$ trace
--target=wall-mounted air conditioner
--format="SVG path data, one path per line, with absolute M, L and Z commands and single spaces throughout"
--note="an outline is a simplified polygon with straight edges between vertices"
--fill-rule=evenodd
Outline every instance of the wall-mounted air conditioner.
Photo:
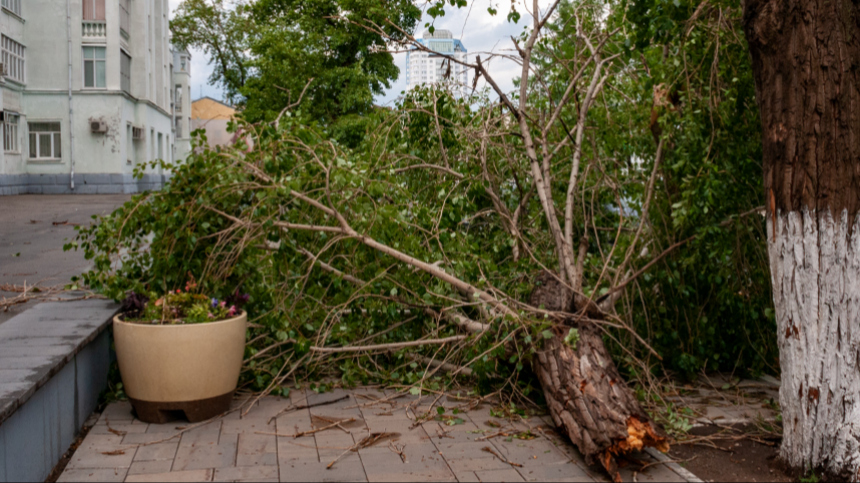
M 96 120 L 91 120 L 90 123 L 91 132 L 96 133 L 107 133 L 108 130 L 107 125 L 104 121 Z

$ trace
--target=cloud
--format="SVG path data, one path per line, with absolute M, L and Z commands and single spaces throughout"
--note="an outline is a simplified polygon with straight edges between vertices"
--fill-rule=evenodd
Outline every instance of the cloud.
M 521 69 L 516 62 L 491 55 L 515 55 L 514 46 L 510 36 L 518 36 L 532 23 L 531 2 L 516 1 L 516 10 L 522 15 L 518 23 L 507 22 L 507 17 L 512 5 L 505 0 L 471 0 L 466 8 L 459 9 L 448 6 L 445 10 L 445 15 L 434 20 L 426 15 L 417 25 L 415 34 L 419 38 L 425 29 L 424 24 L 432 22 L 435 28 L 451 30 L 455 38 L 459 38 L 469 52 L 469 60 L 474 61 L 474 55 L 480 55 L 489 73 L 504 91 L 509 92 L 514 88 L 514 79 L 520 77 Z M 207 96 L 219 99 L 223 98 L 223 90 L 218 87 L 209 85 L 208 80 L 213 70 L 205 53 L 196 49 L 191 49 L 192 60 L 191 69 L 192 98 Z M 395 63 L 400 69 L 400 76 L 384 94 L 377 97 L 376 102 L 380 104 L 391 104 L 406 87 L 405 74 L 406 54 L 395 54 Z M 182 0 L 169 0 L 171 18 Z M 551 0 L 539 0 L 539 6 L 543 11 L 549 6 Z M 416 4 L 425 10 L 430 5 L 426 0 L 416 0 Z M 481 79 L 478 84 L 478 90 L 486 86 L 486 80 Z M 489 6 L 497 10 L 497 15 L 491 15 L 488 11 Z M 471 72 L 470 79 L 475 75 Z

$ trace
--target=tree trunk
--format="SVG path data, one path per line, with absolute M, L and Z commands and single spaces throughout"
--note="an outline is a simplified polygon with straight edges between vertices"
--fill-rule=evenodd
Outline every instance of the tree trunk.
M 782 381 L 780 396 L 784 429 L 781 457 L 796 469 L 816 468 L 844 478 L 859 478 L 860 465 L 860 235 L 857 218 L 860 205 L 860 2 L 848 0 L 747 0 L 744 6 L 744 27 L 749 44 L 763 128 L 763 167 L 767 206 L 768 244 L 779 340 Z
M 600 330 L 591 324 L 574 324 L 571 319 L 568 324 L 553 327 L 554 337 L 546 340 L 533 363 L 533 367 L 540 381 L 554 422 L 570 439 L 584 455 L 590 465 L 596 458 L 615 481 L 621 481 L 614 456 L 653 446 L 665 452 L 668 448 L 665 435 L 657 425 L 652 423 L 617 370 L 603 342 Z M 546 274 L 542 274 L 529 302 L 536 307 L 543 306 L 546 310 L 575 312 L 571 306 L 571 295 L 562 285 Z M 573 348 L 563 340 L 572 326 L 579 332 L 579 340 Z

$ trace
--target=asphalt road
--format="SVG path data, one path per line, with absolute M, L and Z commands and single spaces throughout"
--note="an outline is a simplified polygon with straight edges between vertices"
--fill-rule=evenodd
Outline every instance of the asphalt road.
M 21 286 L 26 282 L 27 286 L 37 285 L 43 287 L 68 284 L 72 277 L 85 271 L 91 266 L 81 251 L 63 252 L 63 245 L 76 236 L 75 225 L 87 225 L 92 222 L 91 216 L 95 214 L 107 214 L 129 199 L 131 195 L 21 195 L 0 197 L 0 286 L 5 284 Z M 12 306 L 6 313 L 0 308 L 0 323 L 31 306 L 31 302 Z M 19 293 L 0 290 L 0 301 L 4 297 L 13 297 Z

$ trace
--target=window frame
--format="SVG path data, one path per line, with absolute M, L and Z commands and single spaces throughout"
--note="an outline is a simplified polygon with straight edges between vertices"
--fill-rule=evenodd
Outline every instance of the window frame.
M 58 162 L 62 161 L 62 121 L 55 119 L 48 119 L 46 120 L 30 120 L 27 122 L 28 126 L 28 144 L 35 146 L 35 153 L 31 148 L 28 153 L 28 162 Z M 40 142 L 40 138 L 45 135 L 49 136 L 50 142 L 50 157 L 41 156 Z M 54 131 L 35 131 L 30 127 L 35 124 L 56 124 L 58 130 Z M 59 147 L 59 156 L 55 156 L 57 149 Z M 31 141 L 35 134 L 35 144 Z M 59 140 L 59 146 L 54 142 Z
M 5 78 L 21 84 L 26 84 L 26 47 L 22 44 L 4 34 L 0 35 L 0 52 L 2 52 L 2 60 L 5 71 L 2 76 Z
M 3 147 L 4 153 L 13 154 L 20 154 L 20 134 L 19 130 L 20 122 L 20 114 L 8 111 L 4 112 L 3 131 Z
M 86 22 L 106 22 L 106 17 L 105 0 L 82 0 L 82 20 Z M 92 18 L 87 18 L 87 12 L 86 7 L 87 3 L 91 5 Z M 98 18 L 99 16 L 99 3 L 101 7 L 101 14 L 102 18 Z
M 120 50 L 120 70 L 121 90 L 131 96 L 131 74 L 133 58 L 122 48 Z M 127 72 L 123 73 L 123 69 L 126 64 L 126 58 L 127 60 Z
M 120 16 L 120 29 L 121 33 L 125 33 L 126 38 L 128 38 L 130 33 L 130 14 L 131 6 L 129 0 L 119 0 Z
M 1 0 L 0 5 L 4 9 L 20 18 L 24 18 L 22 16 L 21 8 L 22 0 Z
M 102 90 L 107 89 L 107 81 L 106 58 L 107 50 L 105 46 L 91 45 L 84 45 L 81 50 L 82 56 L 82 88 L 88 90 Z M 93 67 L 93 86 L 87 86 L 87 63 L 92 61 Z M 104 85 L 100 86 L 98 84 L 98 70 L 97 65 L 99 61 L 104 65 L 102 71 L 104 75 L 103 79 Z M 88 49 L 92 49 L 93 53 L 93 58 L 87 58 L 85 53 Z M 100 50 L 104 53 L 101 59 L 95 57 L 96 50 Z

